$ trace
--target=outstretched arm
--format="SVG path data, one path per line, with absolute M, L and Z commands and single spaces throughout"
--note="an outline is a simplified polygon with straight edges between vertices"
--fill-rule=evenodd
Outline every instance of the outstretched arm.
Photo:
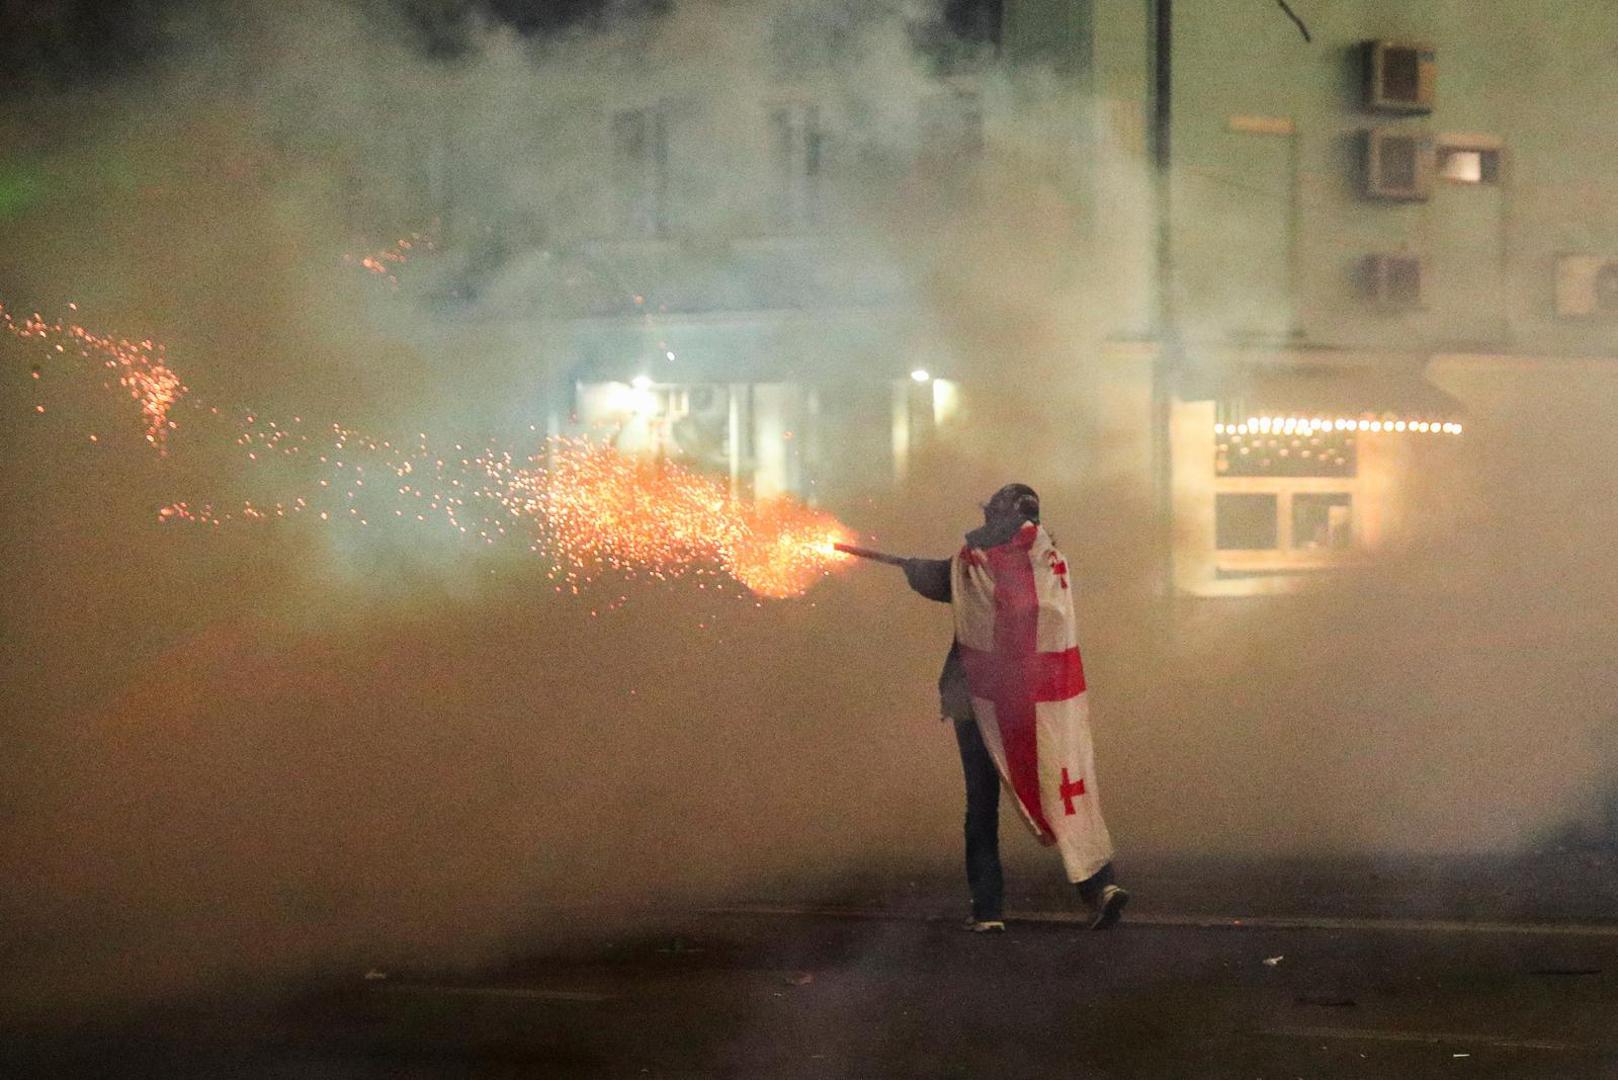
M 950 559 L 927 559 L 907 558 L 900 563 L 911 589 L 929 600 L 946 603 L 951 601 Z

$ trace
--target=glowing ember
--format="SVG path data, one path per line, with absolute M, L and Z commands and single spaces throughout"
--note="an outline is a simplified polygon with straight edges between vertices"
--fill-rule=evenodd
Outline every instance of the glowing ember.
M 96 334 L 79 325 L 58 320 L 50 323 L 37 313 L 18 322 L 0 302 L 0 326 L 19 339 L 37 341 L 49 346 L 48 356 L 65 354 L 70 349 L 82 358 L 99 362 L 116 376 L 118 382 L 138 405 L 145 423 L 145 439 L 162 452 L 165 448 L 167 433 L 176 426 L 169 413 L 188 389 L 167 363 L 164 347 L 149 340 L 135 341 Z M 40 378 L 41 368 L 36 364 L 31 373 L 35 379 Z M 36 412 L 44 412 L 43 406 L 36 406 Z
M 820 577 L 847 559 L 831 547 L 836 541 L 852 539 L 852 533 L 830 516 L 784 499 L 753 506 L 734 498 L 723 481 L 666 462 L 631 458 L 606 446 L 579 440 L 554 441 L 542 495 L 545 524 L 564 575 L 575 586 L 602 567 L 663 578 L 720 568 L 758 595 L 779 598 L 801 595 Z
M 732 576 L 756 594 L 777 599 L 801 595 L 832 568 L 850 561 L 851 557 L 835 550 L 833 544 L 854 542 L 853 533 L 829 515 L 782 499 L 756 506 L 748 516 L 746 532 L 728 554 L 727 567 Z
M 382 277 L 392 285 L 398 286 L 397 270 L 418 252 L 434 250 L 434 241 L 430 233 L 412 233 L 386 248 L 367 254 L 344 254 L 344 262 L 361 268 L 371 273 Z
M 832 569 L 849 561 L 831 545 L 854 538 L 835 518 L 788 499 L 754 505 L 734 497 L 725 481 L 666 461 L 634 457 L 589 440 L 552 439 L 526 461 L 489 443 L 478 451 L 458 443 L 435 449 L 424 433 L 395 443 L 337 424 L 306 424 L 299 415 L 281 423 L 250 410 L 223 410 L 186 397 L 187 405 L 241 454 L 249 471 L 292 462 L 303 494 L 288 492 L 285 466 L 272 476 L 281 498 L 221 507 L 207 501 L 173 500 L 156 511 L 159 522 L 214 526 L 295 518 L 370 527 L 374 522 L 420 523 L 447 522 L 454 534 L 484 545 L 515 541 L 553 558 L 553 574 L 575 590 L 602 571 L 667 579 L 687 574 L 728 574 L 759 597 L 798 597 Z M 71 351 L 108 368 L 141 408 L 147 441 L 164 452 L 166 434 L 176 426 L 169 413 L 188 391 L 167 363 L 162 345 L 98 335 L 72 323 L 46 321 L 38 315 L 16 322 L 0 305 L 0 323 L 16 337 L 45 344 L 48 358 Z M 29 378 L 40 380 L 43 365 L 33 364 Z

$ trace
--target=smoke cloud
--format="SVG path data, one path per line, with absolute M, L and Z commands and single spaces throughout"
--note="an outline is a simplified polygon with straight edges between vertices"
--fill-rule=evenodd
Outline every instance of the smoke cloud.
M 1080 138 L 1100 107 L 1068 79 L 1041 69 L 985 76 L 986 111 L 1015 100 L 1020 121 L 994 128 L 976 164 L 917 163 L 915 102 L 950 87 L 913 44 L 918 11 L 863 4 L 686 4 L 613 14 L 546 37 L 466 20 L 436 52 L 392 9 L 319 3 L 200 8 L 169 25 L 169 46 L 141 70 L 85 90 L 34 92 L 6 111 L 0 142 L 29 195 L 7 210 L 0 296 L 12 311 L 78 309 L 88 324 L 165 341 L 197 400 L 407 437 L 538 442 L 574 360 L 564 315 L 584 294 L 618 306 L 647 279 L 569 239 L 594 220 L 612 163 L 603 131 L 615 101 L 675 102 L 681 242 L 717 292 L 755 286 L 732 257 L 767 228 L 758 104 L 781 93 L 783 69 L 813 72 L 838 167 L 824 194 L 825 246 L 895 305 L 845 348 L 820 348 L 822 311 L 807 293 L 770 340 L 788 365 L 833 384 L 901 348 L 968 388 L 956 434 L 919 450 L 899 490 L 878 461 L 826 503 L 885 548 L 928 555 L 953 551 L 985 494 L 1011 478 L 1034 484 L 1074 569 L 1107 812 L 1122 855 L 1509 851 L 1569 832 L 1600 837 L 1618 763 L 1607 683 L 1618 646 L 1609 624 L 1613 385 L 1581 367 L 1554 394 L 1461 370 L 1443 377 L 1467 401 L 1498 395 L 1464 440 L 1410 476 L 1422 514 L 1402 547 L 1302 595 L 1240 604 L 1168 603 L 1154 593 L 1156 514 L 1146 488 L 1146 371 L 1105 348 L 1135 293 L 1094 249 L 1117 213 L 1150 205 L 1149 172 L 1127 136 Z M 701 581 L 612 581 L 559 596 L 540 557 L 401 526 L 366 532 L 309 522 L 223 530 L 159 524 L 155 509 L 176 500 L 263 498 L 264 471 L 246 469 L 206 419 L 183 412 L 166 458 L 141 443 L 125 403 L 63 365 L 31 380 L 32 347 L 5 339 L 3 467 L 6 737 L 0 768 L 0 922 L 9 1006 L 188 990 L 241 976 L 287 976 L 393 960 L 474 965 L 519 943 L 598 930 L 650 908 L 744 894 L 782 876 L 830 882 L 863 866 L 951 866 L 958 860 L 959 770 L 932 693 L 949 621 L 888 571 L 860 565 L 796 601 L 762 603 Z M 372 223 L 373 243 L 430 230 L 438 249 L 401 267 L 398 288 L 354 266 L 353 199 L 400 213 Z M 1016 873 L 1056 872 L 1007 827 Z M 410 219 L 439 190 L 455 194 L 440 222 Z

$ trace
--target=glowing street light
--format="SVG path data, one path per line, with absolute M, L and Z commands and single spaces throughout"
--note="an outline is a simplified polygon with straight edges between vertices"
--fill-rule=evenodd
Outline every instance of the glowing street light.
M 931 374 L 925 369 L 919 368 L 912 371 L 910 374 L 911 379 L 918 383 L 925 383 L 931 380 Z

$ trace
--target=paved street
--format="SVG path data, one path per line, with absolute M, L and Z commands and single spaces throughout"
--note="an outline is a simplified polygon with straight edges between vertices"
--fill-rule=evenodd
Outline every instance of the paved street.
M 666 917 L 618 940 L 526 957 L 489 970 L 360 972 L 269 1005 L 222 999 L 109 1025 L 14 1033 L 3 1060 L 6 1075 L 273 1077 L 963 1077 L 998 1076 L 1282 1078 L 1618 1077 L 1618 924 L 1398 918 L 1179 915 L 1144 900 L 1119 931 L 1087 934 L 1059 908 L 1024 913 L 1004 936 L 967 935 L 930 899 L 875 908 L 812 909 L 773 901 Z

